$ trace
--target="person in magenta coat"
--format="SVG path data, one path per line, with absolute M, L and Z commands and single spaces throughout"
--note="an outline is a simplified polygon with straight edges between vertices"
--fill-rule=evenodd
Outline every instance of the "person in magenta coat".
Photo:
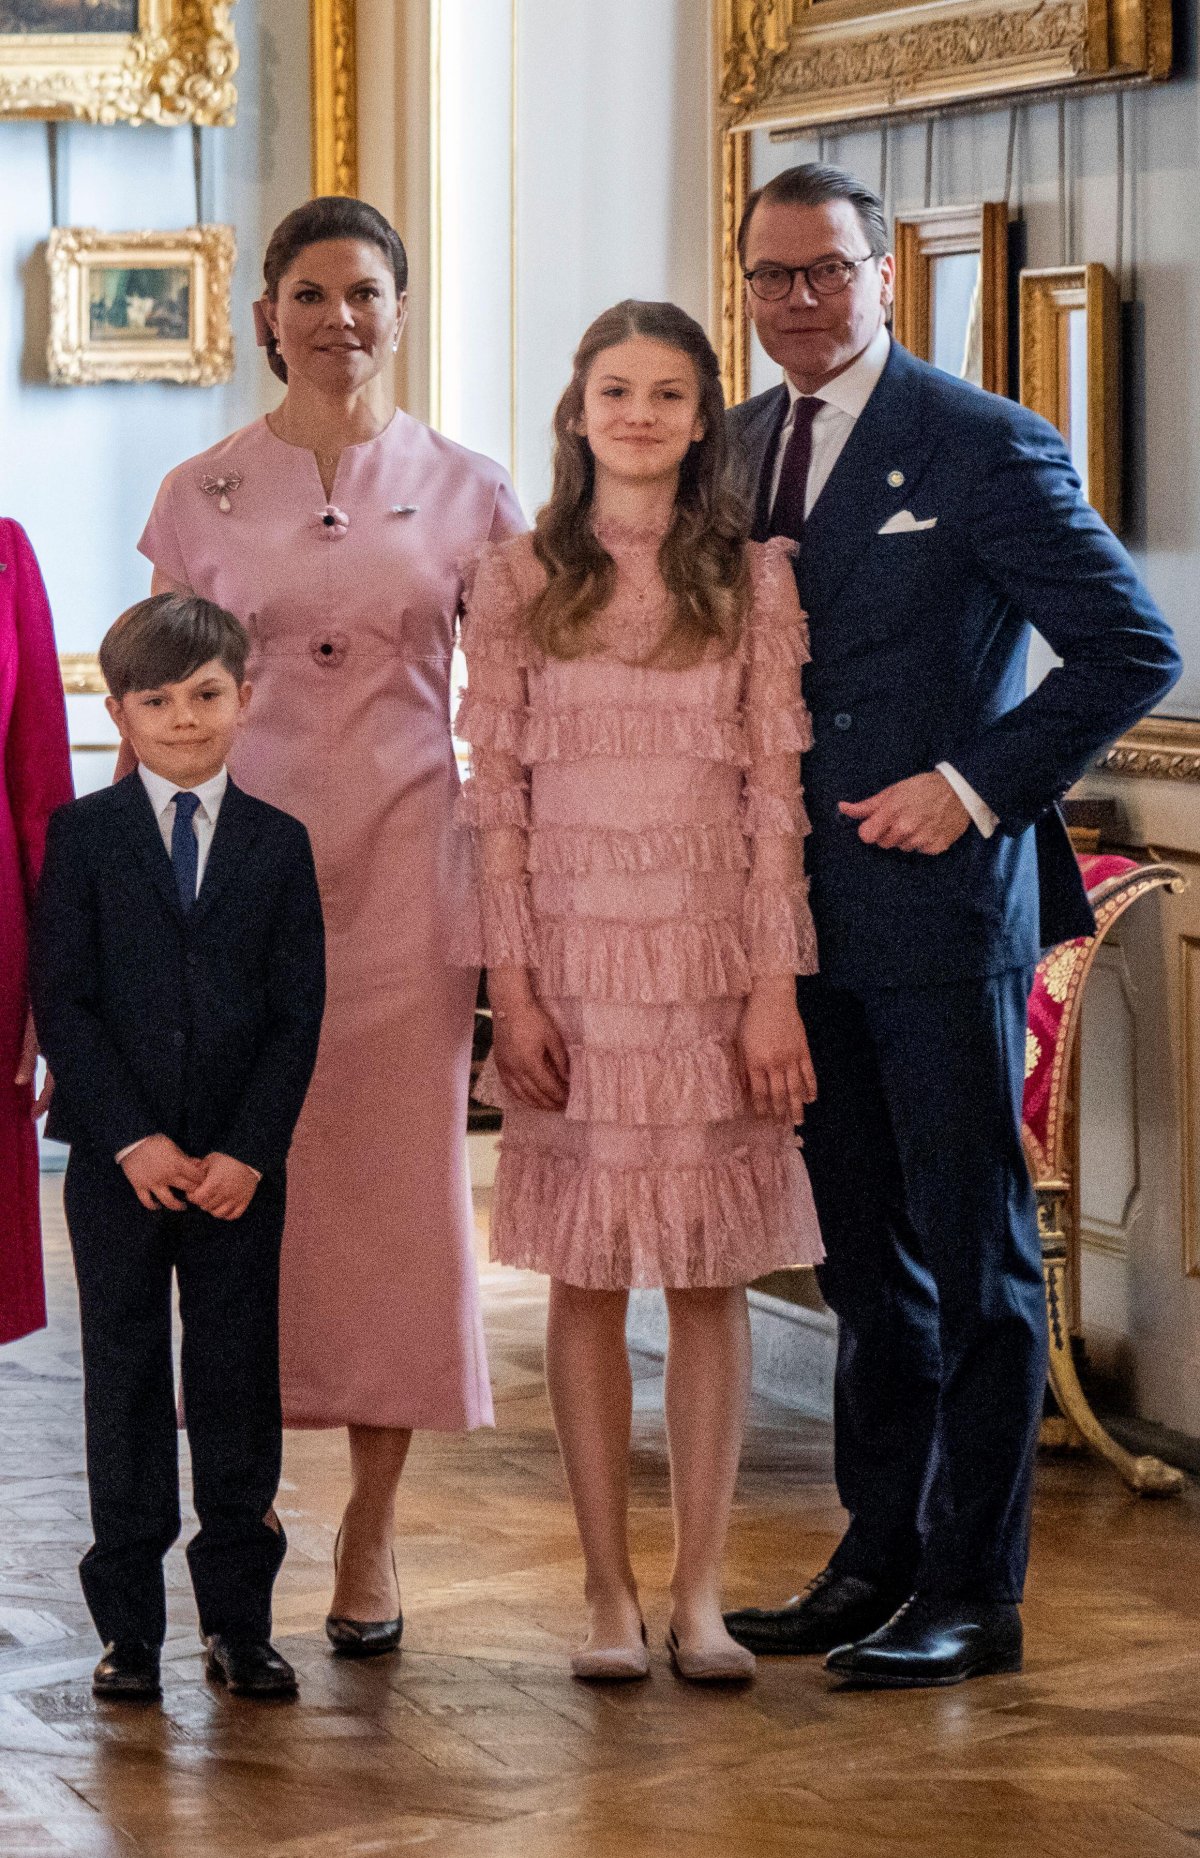
M 37 1046 L 27 997 L 27 918 L 41 866 L 47 822 L 52 811 L 73 796 L 64 698 L 48 602 L 35 555 L 22 527 L 12 519 L 0 519 L 0 743 L 3 749 L 3 783 L 0 789 L 0 1343 L 12 1341 L 45 1325 L 46 1315 L 42 1268 L 35 1113 L 33 1083 Z

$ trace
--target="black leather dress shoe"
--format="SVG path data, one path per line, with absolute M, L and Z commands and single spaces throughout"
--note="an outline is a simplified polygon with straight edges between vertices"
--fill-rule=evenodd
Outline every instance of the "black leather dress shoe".
M 161 1698 L 160 1663 L 160 1649 L 143 1641 L 116 1641 L 109 1645 L 94 1671 L 92 1684 L 93 1694 L 104 1699 L 122 1701 L 149 1701 Z
M 812 1655 L 825 1653 L 872 1633 L 890 1617 L 908 1596 L 907 1590 L 885 1589 L 871 1582 L 826 1568 L 811 1581 L 803 1593 L 778 1610 L 746 1608 L 724 1614 L 726 1627 L 734 1639 L 749 1650 L 761 1655 Z
M 910 1688 L 953 1685 L 973 1677 L 1022 1670 L 1022 1628 L 1018 1607 L 1001 1603 L 939 1600 L 917 1596 L 882 1627 L 859 1642 L 835 1649 L 826 1660 L 826 1669 L 856 1687 Z
M 296 1674 L 291 1665 L 276 1652 L 269 1642 L 213 1635 L 208 1638 L 206 1648 L 206 1676 L 211 1680 L 225 1685 L 234 1694 L 258 1697 L 286 1697 L 296 1695 L 298 1690 Z

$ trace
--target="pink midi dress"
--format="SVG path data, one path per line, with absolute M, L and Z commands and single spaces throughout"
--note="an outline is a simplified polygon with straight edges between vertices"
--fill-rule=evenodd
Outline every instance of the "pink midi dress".
M 46 1320 L 39 1213 L 38 1157 L 31 1088 L 14 1084 L 29 1004 L 27 978 L 28 916 L 42 862 L 47 824 L 53 810 L 73 797 L 64 697 L 48 602 L 35 556 L 23 529 L 12 519 L 0 519 L 0 748 L 4 778 L 0 793 L 0 1343 L 11 1341 L 44 1326 Z
M 590 1288 L 730 1286 L 823 1257 L 808 1176 L 790 1123 L 752 1114 L 737 1045 L 741 1012 L 756 975 L 814 972 L 817 952 L 801 858 L 805 830 L 798 758 L 811 739 L 799 674 L 808 649 L 786 540 L 751 545 L 752 605 L 736 652 L 678 670 L 639 663 L 664 634 L 669 605 L 658 567 L 659 532 L 598 524 L 597 535 L 617 566 L 614 596 L 595 622 L 593 650 L 569 662 L 538 654 L 523 619 L 544 578 L 528 535 L 484 551 L 471 589 L 464 637 L 469 683 L 456 726 L 473 753 L 460 813 L 475 837 L 483 948 L 488 965 L 522 965 L 569 1049 L 569 1098 L 564 1112 L 536 1111 L 508 1097 L 492 1067 L 478 1087 L 505 1111 L 490 1233 L 493 1258 Z
M 165 576 L 231 609 L 250 629 L 253 694 L 229 770 L 248 791 L 300 817 L 312 837 L 326 923 L 328 995 L 317 1067 L 290 1154 L 281 1287 L 281 1375 L 285 1424 L 313 1428 L 350 1424 L 456 1430 L 493 1422 L 479 1303 L 464 1138 L 477 975 L 446 963 L 446 939 L 471 906 L 470 864 L 452 820 L 460 786 L 450 729 L 450 672 L 464 566 L 486 542 L 524 529 L 515 495 L 504 471 L 398 411 L 381 436 L 343 451 L 328 502 L 312 452 L 283 443 L 262 419 L 177 468 L 165 480 L 139 547 Z

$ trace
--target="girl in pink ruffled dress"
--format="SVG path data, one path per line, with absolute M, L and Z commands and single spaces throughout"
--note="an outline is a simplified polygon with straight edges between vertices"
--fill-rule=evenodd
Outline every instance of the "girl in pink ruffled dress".
M 810 740 L 799 675 L 808 648 L 786 541 L 747 543 L 743 516 L 723 489 L 724 423 L 717 360 L 700 326 L 673 305 L 624 302 L 586 332 L 557 414 L 553 492 L 532 533 L 484 549 L 463 632 L 470 684 L 456 725 L 473 753 L 463 806 L 475 836 L 484 946 L 495 1025 L 490 1093 L 506 1114 L 492 1210 L 492 1257 L 551 1276 L 546 1379 L 583 1547 L 590 1632 L 571 1666 L 580 1678 L 643 1677 L 650 1667 L 626 1532 L 632 1384 L 623 1328 L 630 1286 L 662 1286 L 671 1321 L 665 1392 L 676 1542 L 669 1652 L 684 1677 L 749 1678 L 755 1662 L 724 1630 L 720 1578 L 751 1377 L 746 1282 L 822 1256 L 808 1177 L 792 1131 L 816 1091 L 793 979 L 817 966 L 805 881 L 799 756 Z

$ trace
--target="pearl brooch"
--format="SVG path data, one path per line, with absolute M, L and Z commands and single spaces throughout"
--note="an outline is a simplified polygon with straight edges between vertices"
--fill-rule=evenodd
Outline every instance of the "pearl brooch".
M 200 488 L 204 494 L 218 497 L 218 510 L 224 514 L 230 513 L 232 509 L 230 494 L 238 489 L 242 482 L 241 474 L 233 473 L 226 476 L 213 476 L 207 475 L 200 480 Z

